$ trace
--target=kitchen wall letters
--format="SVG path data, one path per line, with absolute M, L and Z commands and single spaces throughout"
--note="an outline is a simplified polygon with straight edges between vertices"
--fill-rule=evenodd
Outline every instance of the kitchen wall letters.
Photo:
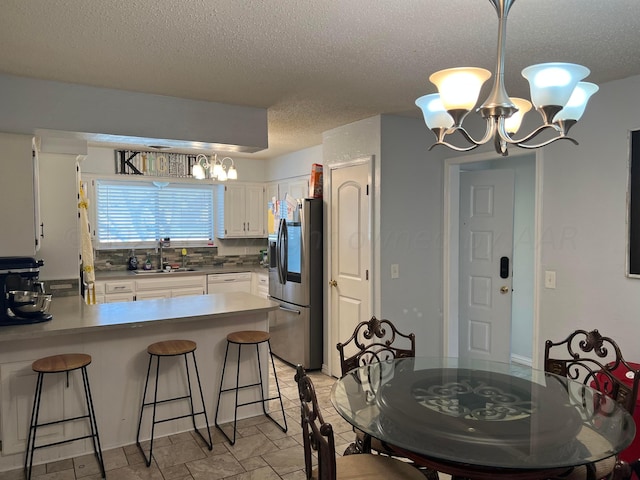
M 196 163 L 196 155 L 157 152 L 153 151 L 141 151 L 115 150 L 115 173 L 123 175 L 141 175 L 163 177 L 186 178 L 191 177 L 193 165 Z

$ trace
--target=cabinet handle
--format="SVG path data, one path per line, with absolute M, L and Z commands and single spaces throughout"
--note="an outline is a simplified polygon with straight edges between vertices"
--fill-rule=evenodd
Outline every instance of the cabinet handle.
M 44 236 L 44 223 L 41 223 L 40 226 L 41 231 L 40 233 L 40 237 L 43 238 L 44 238 L 45 234 Z

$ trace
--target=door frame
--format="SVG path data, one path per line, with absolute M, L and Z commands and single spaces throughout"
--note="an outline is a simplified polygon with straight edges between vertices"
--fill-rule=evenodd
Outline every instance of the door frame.
M 326 259 L 324 276 L 326 280 L 324 287 L 326 294 L 326 330 L 324 363 L 322 369 L 323 373 L 340 377 L 340 372 L 331 372 L 331 356 L 334 352 L 337 342 L 334 336 L 334 320 L 332 316 L 333 289 L 328 288 L 328 283 L 331 278 L 333 248 L 331 240 L 333 236 L 332 227 L 332 177 L 334 170 L 364 164 L 368 165 L 369 203 L 369 230 L 368 234 L 369 242 L 369 262 L 370 266 L 369 279 L 369 310 L 374 315 L 378 312 L 375 308 L 378 304 L 379 295 L 377 295 L 380 281 L 375 273 L 379 268 L 379 247 L 376 241 L 377 235 L 377 229 L 376 212 L 378 212 L 377 203 L 378 198 L 377 189 L 375 155 L 368 155 L 345 161 L 332 163 L 327 165 L 329 175 L 324 176 L 325 185 L 323 189 L 326 203 L 325 228 L 329 241 L 325 242 L 326 246 Z
M 487 152 L 448 158 L 444 160 L 443 183 L 443 208 L 444 212 L 443 237 L 443 352 L 444 356 L 458 357 L 459 328 L 458 319 L 458 288 L 459 280 L 458 275 L 459 261 L 459 185 L 460 166 L 464 164 L 494 160 L 502 158 L 497 153 Z M 509 153 L 511 157 L 534 155 L 535 161 L 534 249 L 533 294 L 532 357 L 532 366 L 536 368 L 540 367 L 541 358 L 539 344 L 540 333 L 539 304 L 540 293 L 539 270 L 541 263 L 541 254 L 540 249 L 542 229 L 543 149 L 538 149 L 534 152 L 527 150 L 518 150 Z

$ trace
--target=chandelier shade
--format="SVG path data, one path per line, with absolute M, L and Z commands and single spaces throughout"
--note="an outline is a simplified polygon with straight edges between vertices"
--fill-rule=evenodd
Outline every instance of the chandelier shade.
M 445 109 L 449 111 L 454 110 L 460 110 L 471 111 L 477 102 L 481 87 L 491 76 L 490 72 L 486 69 L 470 67 L 472 68 L 453 68 L 439 71 L 431 75 L 429 79 L 438 89 L 442 103 Z
M 419 97 L 415 103 L 422 111 L 426 125 L 436 135 L 436 141 L 431 147 L 442 145 L 457 151 L 468 151 L 492 141 L 497 152 L 508 156 L 508 146 L 513 145 L 527 149 L 541 148 L 563 138 L 577 145 L 577 141 L 567 136 L 568 130 L 581 118 L 589 99 L 599 88 L 594 84 L 581 81 L 591 73 L 588 68 L 578 64 L 558 62 L 537 64 L 524 68 L 521 75 L 529 81 L 531 101 L 508 96 L 504 81 L 505 47 L 507 16 L 515 0 L 489 0 L 495 9 L 499 19 L 497 59 L 490 95 L 480 106 L 476 106 L 482 86 L 491 76 L 491 72 L 482 68 L 464 67 L 445 69 L 432 74 L 428 79 L 438 88 L 438 93 Z M 461 126 L 467 114 L 475 109 L 486 122 L 485 134 L 478 140 Z M 533 107 L 541 115 L 542 125 L 523 137 L 517 139 L 513 137 L 519 129 L 525 114 Z M 446 140 L 447 136 L 458 132 L 468 145 L 458 146 Z M 551 131 L 551 137 L 537 144 L 532 140 L 544 131 Z
M 525 99 L 514 97 L 510 98 L 510 99 L 517 109 L 517 111 L 507 118 L 505 118 L 505 130 L 511 135 L 515 134 L 519 129 L 521 125 L 525 113 L 531 110 L 532 106 L 531 102 Z
M 451 116 L 447 112 L 440 98 L 440 94 L 436 93 L 419 97 L 415 102 L 416 104 L 422 111 L 425 122 L 430 129 L 439 128 L 443 128 L 447 129 L 453 126 L 454 122 Z
M 585 82 L 579 82 L 573 92 L 566 106 L 554 117 L 553 121 L 568 120 L 578 121 L 582 116 L 586 108 L 587 102 L 592 95 L 598 91 L 599 87 L 593 83 Z
M 567 63 L 546 63 L 529 66 L 522 70 L 522 76 L 528 80 L 530 86 L 531 98 L 532 103 L 536 108 L 553 105 L 560 106 L 565 106 L 568 102 L 575 88 L 580 81 L 590 74 L 590 70 L 584 66 Z

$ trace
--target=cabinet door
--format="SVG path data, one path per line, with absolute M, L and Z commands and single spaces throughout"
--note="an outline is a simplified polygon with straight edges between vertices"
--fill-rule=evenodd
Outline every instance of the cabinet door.
M 2 454 L 20 453 L 26 451 L 26 445 L 37 375 L 31 368 L 32 360 L 0 365 L 0 380 L 2 384 Z M 63 418 L 65 410 L 65 383 L 62 376 L 54 375 L 46 375 L 43 391 L 43 400 L 40 405 L 40 421 Z M 62 424 L 48 426 L 38 430 L 39 443 L 49 443 L 63 440 L 65 430 Z M 70 382 L 75 380 L 75 375 L 69 375 Z M 71 387 L 73 392 L 77 385 Z
M 171 290 L 149 290 L 151 291 L 136 292 L 136 301 L 142 300 L 153 299 L 166 299 L 171 297 Z
M 0 234 L 0 256 L 35 256 L 36 250 L 35 206 L 34 193 L 34 167 L 32 153 L 32 136 L 0 133 L 0 165 L 2 165 L 2 172 L 0 176 L 0 191 L 4 200 L 3 205 L 0 209 L 0 224 L 3 228 Z
M 105 294 L 104 303 L 111 303 L 122 302 L 133 301 L 135 300 L 133 292 L 128 292 L 124 293 Z
M 246 227 L 245 212 L 246 194 L 245 187 L 241 185 L 226 185 L 224 199 L 224 225 L 225 237 L 240 237 L 245 236 Z
M 279 192 L 278 183 L 276 182 L 271 182 L 266 184 L 265 203 L 272 202 L 275 198 L 276 202 L 279 198 Z
M 288 185 L 288 192 L 293 198 L 298 199 L 309 198 L 309 189 L 308 178 L 304 178 L 295 180 L 291 180 Z
M 196 295 L 203 295 L 203 288 L 199 287 L 192 287 L 188 288 L 172 289 L 171 294 L 172 297 L 176 297 Z
M 264 200 L 264 187 L 261 185 L 253 185 L 249 186 L 246 186 L 246 193 L 245 197 L 246 201 L 245 221 L 246 219 L 245 232 L 245 236 L 254 237 L 266 237 L 264 222 L 266 207 Z

